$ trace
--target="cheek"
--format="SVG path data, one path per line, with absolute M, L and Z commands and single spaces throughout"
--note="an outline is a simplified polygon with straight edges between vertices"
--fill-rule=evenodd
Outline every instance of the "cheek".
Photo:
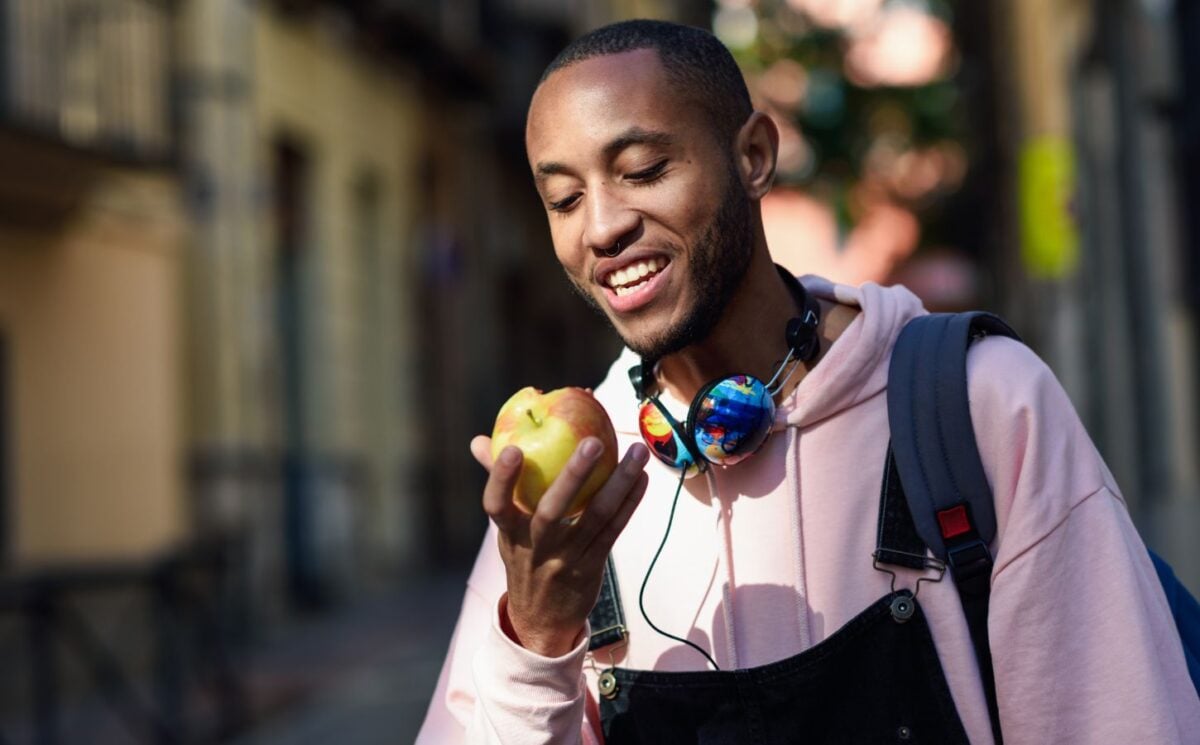
M 582 271 L 584 251 L 577 232 L 562 224 L 556 225 L 554 224 L 561 221 L 551 217 L 550 235 L 556 257 L 559 262 L 569 273 L 576 274 Z
M 663 221 L 684 232 L 688 233 L 708 223 L 715 211 L 720 206 L 721 192 L 715 180 L 701 177 L 685 182 L 681 180 L 674 183 L 664 184 L 663 188 L 648 197 L 646 204 L 648 212 L 662 216 Z

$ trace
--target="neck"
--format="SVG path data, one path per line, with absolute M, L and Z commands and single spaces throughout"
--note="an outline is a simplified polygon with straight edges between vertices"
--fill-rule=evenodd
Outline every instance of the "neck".
M 719 321 L 707 338 L 661 360 L 658 369 L 658 386 L 680 400 L 690 401 L 703 385 L 714 379 L 733 374 L 749 373 L 765 382 L 769 380 L 787 353 L 785 334 L 787 322 L 801 313 L 790 291 L 765 250 L 755 252 L 745 276 Z M 802 367 L 780 393 L 778 397 L 786 397 L 807 371 Z

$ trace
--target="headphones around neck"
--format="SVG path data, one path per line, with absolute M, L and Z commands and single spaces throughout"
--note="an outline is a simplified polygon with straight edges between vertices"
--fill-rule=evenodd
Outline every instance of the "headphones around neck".
M 639 401 L 639 427 L 644 441 L 655 456 L 669 467 L 686 471 L 687 478 L 705 470 L 711 465 L 731 466 L 750 456 L 764 444 L 770 434 L 775 415 L 774 395 L 780 391 L 802 363 L 815 359 L 820 348 L 817 332 L 820 316 L 819 304 L 791 273 L 777 265 L 777 270 L 788 286 L 798 307 L 803 308 L 803 314 L 789 320 L 784 334 L 789 351 L 769 382 L 764 383 L 753 375 L 740 374 L 718 378 L 701 387 L 692 401 L 683 425 L 671 415 L 656 393 L 649 391 L 655 380 L 656 361 L 644 360 L 629 370 L 629 377 Z M 790 369 L 784 379 L 779 378 L 790 365 Z

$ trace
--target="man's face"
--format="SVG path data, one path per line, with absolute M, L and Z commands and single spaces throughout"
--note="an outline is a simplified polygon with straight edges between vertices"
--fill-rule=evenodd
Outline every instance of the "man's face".
M 530 107 L 526 133 L 527 154 L 548 215 L 556 255 L 577 291 L 606 315 L 627 346 L 644 357 L 657 359 L 706 338 L 745 274 L 750 259 L 753 237 L 749 202 L 734 169 L 731 143 L 719 142 L 716 130 L 702 108 L 671 85 L 654 50 L 638 50 L 584 60 L 555 72 L 537 89 Z M 617 256 L 604 255 L 620 243 Z

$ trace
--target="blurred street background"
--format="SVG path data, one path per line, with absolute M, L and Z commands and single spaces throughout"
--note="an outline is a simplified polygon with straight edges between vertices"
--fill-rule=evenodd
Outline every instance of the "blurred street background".
M 486 521 L 478 505 L 484 475 L 466 447 L 516 388 L 596 384 L 618 350 L 618 340 L 571 292 L 556 263 L 523 151 L 524 111 L 542 68 L 570 38 L 623 17 L 656 17 L 711 28 L 741 62 L 757 104 L 783 131 L 779 184 L 763 206 L 772 253 L 790 269 L 846 282 L 907 283 L 936 311 L 981 307 L 1004 314 L 1058 373 L 1117 478 L 1143 535 L 1196 591 L 1200 578 L 1200 2 L 1177 0 L 0 0 L 0 745 L 100 743 L 409 743 L 416 737 Z

